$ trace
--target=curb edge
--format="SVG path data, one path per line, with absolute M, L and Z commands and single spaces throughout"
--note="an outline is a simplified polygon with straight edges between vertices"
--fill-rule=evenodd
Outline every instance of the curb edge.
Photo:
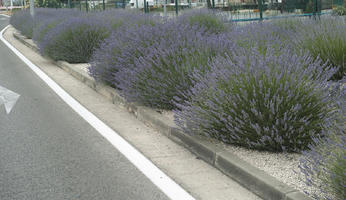
M 226 152 L 205 140 L 185 134 L 179 128 L 166 122 L 169 120 L 163 120 L 161 115 L 150 108 L 126 102 L 124 98 L 120 96 L 117 90 L 101 83 L 98 83 L 86 73 L 85 74 L 77 70 L 71 65 L 64 61 L 51 61 L 59 67 L 66 71 L 74 77 L 90 87 L 100 94 L 104 96 L 114 104 L 120 104 L 125 106 L 129 112 L 133 114 L 141 121 L 152 126 L 160 132 L 163 133 L 176 143 L 183 146 L 209 164 L 213 166 L 251 191 L 263 199 L 274 200 L 313 200 L 301 192 L 281 182 L 270 175 L 242 160 L 229 152 Z M 39 49 L 34 43 L 30 44 L 25 37 L 14 31 L 13 36 L 26 46 L 38 53 L 39 53 Z

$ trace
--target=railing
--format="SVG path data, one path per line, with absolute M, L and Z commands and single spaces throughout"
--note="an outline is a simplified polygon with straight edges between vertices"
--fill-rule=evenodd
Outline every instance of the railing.
M 346 0 L 68 0 L 63 3 L 59 0 L 45 0 L 45 5 L 39 5 L 39 7 L 64 8 L 69 8 L 78 9 L 82 11 L 97 11 L 117 8 L 128 9 L 137 9 L 147 13 L 156 13 L 174 16 L 187 10 L 208 7 L 224 13 L 230 21 L 239 22 L 249 21 L 266 20 L 281 18 L 298 17 L 311 17 L 330 14 L 335 6 L 346 5 Z

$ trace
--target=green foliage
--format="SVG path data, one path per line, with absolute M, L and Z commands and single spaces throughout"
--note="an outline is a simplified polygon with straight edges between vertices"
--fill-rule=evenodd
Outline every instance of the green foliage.
M 78 19 L 73 22 L 69 24 L 62 23 L 50 30 L 50 31 L 45 37 L 41 44 L 42 49 L 42 53 L 50 57 L 55 60 L 64 60 L 71 63 L 81 63 L 88 62 L 93 53 L 94 49 L 98 47 L 103 40 L 109 36 L 110 32 L 106 27 L 101 24 L 97 23 L 90 23 L 86 21 L 88 19 Z
M 39 23 L 34 29 L 33 32 L 33 40 L 37 43 L 39 44 L 43 39 L 47 32 L 56 26 L 62 21 L 64 20 L 60 19 L 54 19 L 56 20 L 51 20 L 44 22 Z
M 336 115 L 328 121 L 327 126 L 324 130 L 326 137 L 315 138 L 313 144 L 309 146 L 309 150 L 302 152 L 303 154 L 300 160 L 299 167 L 301 174 L 306 185 L 315 188 L 308 193 L 317 200 L 346 200 L 346 192 L 345 188 L 346 182 L 346 130 L 346 103 L 345 83 L 344 80 L 337 83 L 333 83 L 330 88 L 332 96 L 336 97 L 336 103 L 334 106 L 336 109 Z
M 272 23 L 277 26 L 282 28 L 288 31 L 295 33 L 301 29 L 303 25 L 303 20 L 302 20 L 298 18 L 285 18 L 283 19 L 278 19 L 273 21 Z
M 304 13 L 313 13 L 314 11 L 314 4 L 312 0 L 309 0 L 307 4 L 306 5 L 305 9 L 303 9 Z
M 314 196 L 318 200 L 322 199 L 327 200 L 331 199 L 338 200 L 342 200 L 346 199 L 346 192 L 345 188 L 346 180 L 346 158 L 345 160 L 346 153 L 345 144 L 346 140 L 344 132 L 337 131 L 330 134 L 327 139 L 322 139 L 315 145 L 311 147 L 311 151 L 306 152 L 300 161 L 300 168 L 301 172 L 305 175 L 307 185 L 315 187 L 319 189 L 318 194 L 316 194 L 317 191 L 309 195 Z
M 178 20 L 182 23 L 187 23 L 191 26 L 195 26 L 198 28 L 203 28 L 206 32 L 213 33 L 219 33 L 227 31 L 229 27 L 229 23 L 226 26 L 224 16 L 222 16 L 222 13 L 216 11 L 212 11 L 204 9 L 199 9 L 201 10 L 195 10 L 189 11 L 180 16 Z
M 242 51 L 239 47 L 237 54 L 230 58 L 217 57 L 211 67 L 210 73 L 205 76 L 195 76 L 199 81 L 192 90 L 191 99 L 177 106 L 182 110 L 175 111 L 177 124 L 186 132 L 192 134 L 200 134 L 218 139 L 223 142 L 261 150 L 298 152 L 308 147 L 315 136 L 323 136 L 322 130 L 326 120 L 333 112 L 330 106 L 332 101 L 329 97 L 328 91 L 324 85 L 325 81 L 331 76 L 334 70 L 325 73 L 319 61 L 315 61 L 308 56 L 300 56 L 286 50 L 278 56 L 275 49 L 267 50 L 266 57 L 255 47 L 249 51 Z M 319 71 L 319 76 L 313 76 L 314 71 Z
M 28 38 L 32 38 L 33 33 L 33 29 L 35 25 L 33 19 L 28 11 L 17 11 L 11 16 L 10 20 L 10 24 L 18 30 L 25 36 Z
M 342 19 L 332 18 L 334 19 L 327 19 L 315 22 L 306 23 L 305 28 L 300 31 L 301 36 L 297 41 L 297 47 L 300 49 L 308 50 L 315 58 L 319 57 L 325 62 L 329 62 L 331 65 L 339 67 L 339 71 L 331 78 L 339 80 L 345 75 L 346 61 L 346 21 Z
M 346 6 L 337 6 L 337 7 L 333 9 L 333 15 L 342 16 L 346 15 Z
M 344 185 L 345 187 L 346 181 L 346 176 L 345 172 L 346 162 L 345 156 L 346 152 L 345 149 L 343 152 L 341 149 L 337 149 L 335 160 L 336 161 L 332 162 L 330 166 L 328 166 L 329 170 L 331 173 L 333 177 L 331 177 L 328 179 L 330 182 L 332 187 L 331 188 L 333 194 L 335 194 L 336 198 L 342 200 L 342 199 L 346 199 L 346 191 Z
M 221 32 L 225 30 L 225 26 L 223 22 L 219 19 L 217 17 L 206 14 L 202 14 L 198 15 L 194 15 L 189 18 L 189 21 L 190 25 L 197 25 L 201 27 L 203 26 L 204 27 L 208 30 L 210 30 L 213 32 L 217 33 Z
M 324 36 L 318 36 L 313 39 L 306 40 L 304 43 L 311 53 L 315 56 L 320 56 L 320 58 L 326 61 L 328 60 L 329 62 L 335 66 L 340 66 L 340 70 L 338 74 L 336 74 L 335 78 L 341 79 L 345 72 L 345 64 L 346 40 L 342 40 L 341 38 L 328 36 L 322 37 Z

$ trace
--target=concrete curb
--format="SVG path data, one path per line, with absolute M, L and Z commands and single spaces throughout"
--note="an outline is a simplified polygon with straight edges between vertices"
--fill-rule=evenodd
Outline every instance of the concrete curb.
M 265 200 L 312 200 L 312 199 L 299 191 L 279 181 L 273 177 L 237 157 L 231 153 L 226 151 L 201 137 L 188 135 L 184 133 L 172 122 L 152 109 L 147 107 L 142 106 L 127 102 L 115 89 L 97 82 L 84 71 L 79 69 L 68 63 L 63 61 L 51 61 L 58 66 L 102 95 L 115 104 L 120 104 L 125 106 L 129 112 L 134 114 L 141 121 L 154 127 L 154 128 L 168 136 L 173 141 L 185 147 L 202 159 L 222 172 Z M 30 48 L 39 53 L 38 47 L 33 42 L 18 33 L 14 32 L 14 37 Z

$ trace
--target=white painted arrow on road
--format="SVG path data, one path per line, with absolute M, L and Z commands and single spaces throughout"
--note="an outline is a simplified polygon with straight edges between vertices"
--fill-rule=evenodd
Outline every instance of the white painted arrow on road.
M 3 103 L 5 107 L 5 109 L 7 114 L 9 114 L 16 103 L 20 96 L 20 95 L 12 91 L 1 86 L 0 87 L 0 107 Z

